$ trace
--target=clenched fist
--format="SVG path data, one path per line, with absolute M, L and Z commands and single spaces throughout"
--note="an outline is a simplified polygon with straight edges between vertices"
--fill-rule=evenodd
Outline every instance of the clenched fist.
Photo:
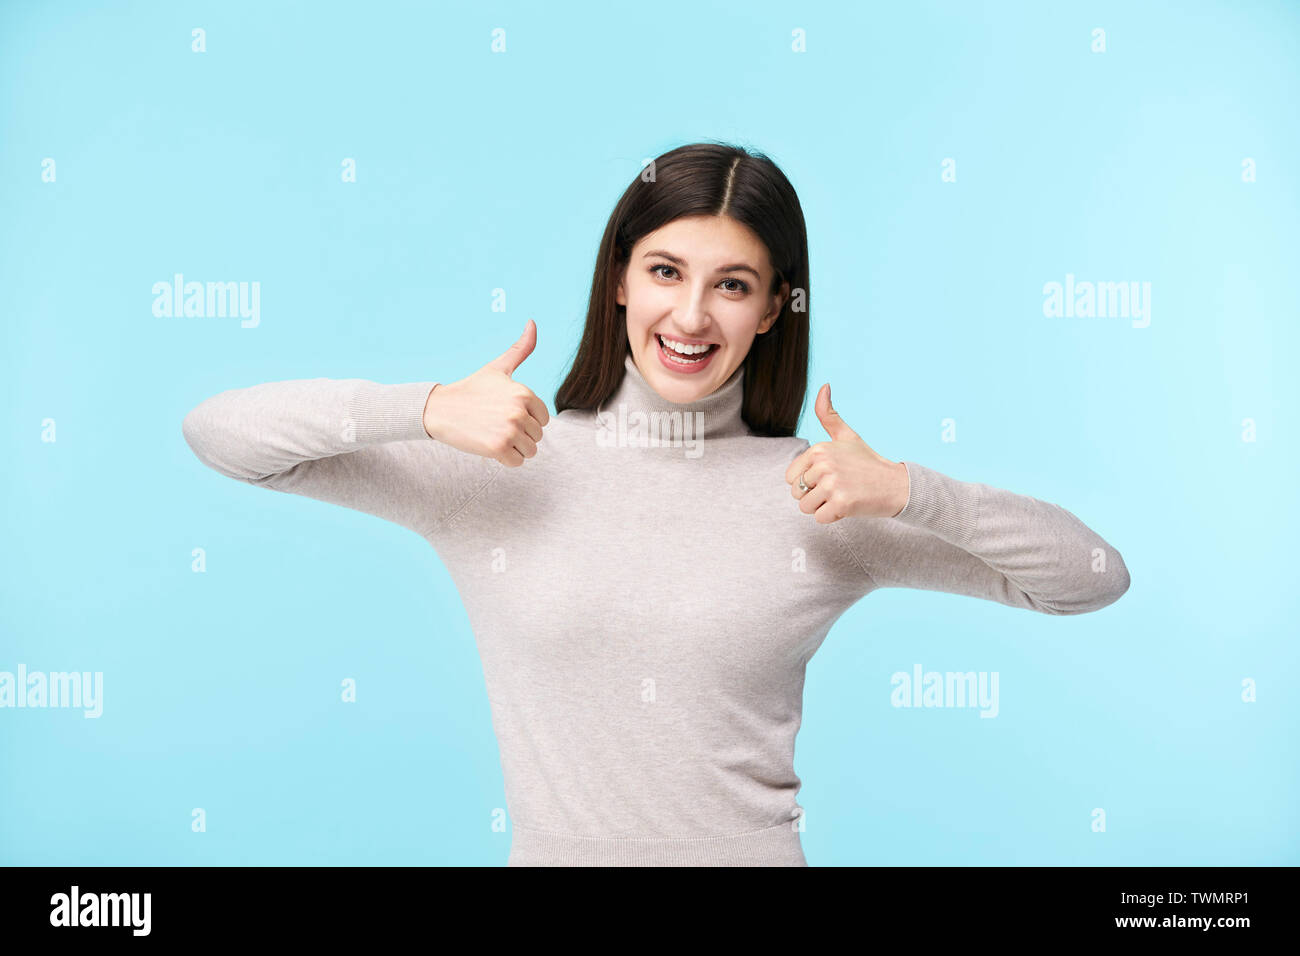
M 432 438 L 472 454 L 494 459 L 509 467 L 517 467 L 536 454 L 549 414 L 544 402 L 528 388 L 510 377 L 536 345 L 536 325 L 530 318 L 521 337 L 503 354 L 464 379 L 448 385 L 436 384 L 426 400 L 423 422 L 426 433 Z

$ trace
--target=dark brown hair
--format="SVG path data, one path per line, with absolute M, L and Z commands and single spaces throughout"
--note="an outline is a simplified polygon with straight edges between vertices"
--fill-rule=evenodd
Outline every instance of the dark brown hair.
M 676 148 L 656 158 L 627 188 L 611 214 L 599 246 L 585 328 L 570 371 L 555 395 L 555 412 L 571 408 L 593 410 L 615 393 L 625 373 L 624 360 L 629 348 L 624 307 L 616 302 L 618 278 L 637 240 L 672 221 L 685 216 L 724 215 L 751 229 L 766 246 L 774 271 L 772 295 L 787 281 L 791 291 L 770 330 L 756 336 L 743 363 L 744 390 L 742 416 L 754 433 L 770 436 L 793 436 L 804 401 L 808 375 L 809 319 L 808 255 L 805 222 L 796 193 L 783 172 L 763 153 L 722 143 L 697 143 Z

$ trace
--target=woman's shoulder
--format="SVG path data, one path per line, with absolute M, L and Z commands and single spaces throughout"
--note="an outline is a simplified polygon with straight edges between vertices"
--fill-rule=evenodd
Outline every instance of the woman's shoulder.
M 788 461 L 793 459 L 810 447 L 809 441 L 801 437 L 795 436 L 754 436 L 754 438 L 762 444 L 760 446 L 770 451 L 775 457 L 784 459 Z

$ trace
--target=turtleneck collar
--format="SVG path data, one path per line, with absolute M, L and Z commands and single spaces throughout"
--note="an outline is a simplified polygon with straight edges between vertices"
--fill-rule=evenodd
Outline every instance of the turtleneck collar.
M 710 394 L 689 403 L 673 403 L 659 395 L 643 376 L 629 351 L 624 360 L 625 374 L 614 394 L 596 410 L 596 425 L 600 444 L 633 444 L 654 447 L 656 435 L 660 446 L 686 447 L 689 458 L 694 444 L 704 440 L 748 435 L 752 434 L 741 415 L 743 400 L 743 362 L 722 385 Z

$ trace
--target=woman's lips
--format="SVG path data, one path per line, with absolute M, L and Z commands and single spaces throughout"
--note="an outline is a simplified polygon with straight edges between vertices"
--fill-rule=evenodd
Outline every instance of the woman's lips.
M 665 347 L 660 337 L 655 335 L 656 352 L 662 365 L 672 371 L 685 374 L 691 374 L 699 372 L 706 368 L 720 349 L 715 343 L 708 353 L 703 353 L 703 357 L 694 360 L 684 359 L 672 350 Z

